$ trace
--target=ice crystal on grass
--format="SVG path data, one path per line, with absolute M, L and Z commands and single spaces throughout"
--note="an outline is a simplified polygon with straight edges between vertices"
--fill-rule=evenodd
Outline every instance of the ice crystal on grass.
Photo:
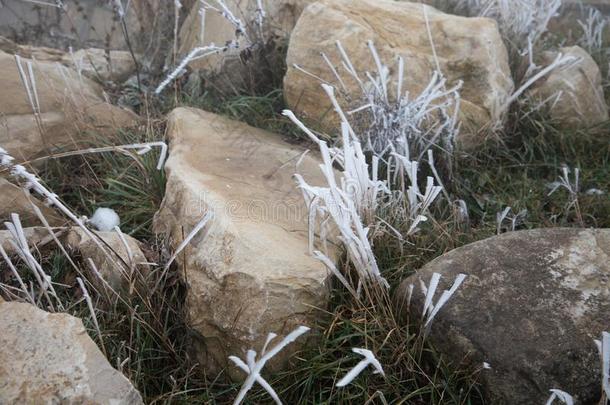
M 573 397 L 569 394 L 565 392 L 558 389 L 550 389 L 551 395 L 548 400 L 547 399 L 546 405 L 551 405 L 557 399 L 563 402 L 564 404 L 569 405 L 573 405 L 574 401 Z
M 460 127 L 459 123 L 460 95 L 461 81 L 449 87 L 447 81 L 439 71 L 433 73 L 427 86 L 418 94 L 413 95 L 406 88 L 405 62 L 402 57 L 397 57 L 397 77 L 391 77 L 389 68 L 382 61 L 373 42 L 368 41 L 368 48 L 376 68 L 376 72 L 362 74 L 356 70 L 348 54 L 339 41 L 335 44 L 341 59 L 337 62 L 341 64 L 351 80 L 359 84 L 354 92 L 347 88 L 346 82 L 328 56 L 322 52 L 323 63 L 327 65 L 337 83 L 337 90 L 328 83 L 297 66 L 295 68 L 319 80 L 330 99 L 336 112 L 344 122 L 353 121 L 358 127 L 358 136 L 364 146 L 365 151 L 370 151 L 383 161 L 387 160 L 392 153 L 397 153 L 411 160 L 419 161 L 426 156 L 428 149 L 438 149 L 442 154 L 440 161 L 444 168 L 449 166 Z M 346 101 L 347 107 L 351 110 L 346 113 L 341 109 L 337 96 Z
M 610 400 L 610 333 L 606 332 L 602 332 L 602 340 L 595 340 L 598 350 L 600 354 L 602 365 L 602 389 L 605 395 L 606 400 Z
M 274 357 L 288 345 L 310 330 L 309 327 L 301 326 L 289 334 L 280 342 L 272 348 L 267 350 L 268 345 L 278 336 L 273 333 L 269 334 L 262 350 L 261 357 L 257 360 L 257 352 L 253 350 L 248 350 L 246 357 L 246 362 L 235 356 L 229 356 L 229 359 L 248 375 L 240 391 L 234 401 L 234 405 L 240 404 L 245 398 L 249 390 L 257 383 L 261 385 L 270 395 L 276 404 L 282 404 L 277 394 L 267 381 L 262 378 L 261 374 L 262 370 L 268 361 Z
M 424 305 L 422 313 L 422 319 L 424 322 L 425 335 L 428 333 L 433 320 L 441 309 L 455 293 L 467 276 L 464 274 L 459 274 L 456 278 L 451 288 L 443 292 L 435 304 L 433 302 L 434 296 L 440 280 L 442 276 L 438 273 L 433 273 L 429 285 L 427 286 L 421 281 L 421 287 L 425 297 Z
M 581 26 L 583 33 L 579 40 L 579 44 L 590 52 L 603 48 L 604 31 L 608 23 L 608 18 L 603 16 L 601 12 L 595 8 L 589 6 L 588 11 L 588 16 L 584 21 L 580 20 L 576 22 Z
M 362 360 L 343 377 L 336 385 L 338 387 L 344 387 L 348 385 L 363 371 L 370 365 L 375 368 L 374 374 L 380 374 L 385 377 L 385 374 L 381 364 L 370 350 L 359 348 L 353 348 L 352 351 L 364 357 L 364 359 Z

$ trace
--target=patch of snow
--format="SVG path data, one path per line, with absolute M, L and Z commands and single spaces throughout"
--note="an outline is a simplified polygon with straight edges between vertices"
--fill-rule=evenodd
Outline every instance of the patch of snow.
M 120 220 L 119 216 L 113 209 L 105 208 L 98 208 L 95 212 L 93 216 L 88 222 L 98 230 L 102 232 L 109 232 L 114 230 L 114 228 L 120 226 Z

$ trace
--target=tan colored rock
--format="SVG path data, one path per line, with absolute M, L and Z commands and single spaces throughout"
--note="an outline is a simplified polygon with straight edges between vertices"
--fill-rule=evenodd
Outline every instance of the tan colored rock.
M 141 287 L 141 275 L 145 277 L 149 271 L 148 261 L 143 252 L 138 241 L 128 235 L 123 234 L 129 250 L 125 246 L 116 232 L 94 232 L 100 239 L 108 254 L 104 253 L 96 243 L 79 228 L 74 228 L 62 239 L 68 249 L 76 251 L 85 259 L 90 259 L 94 262 L 99 273 L 115 292 L 127 294 L 131 287 Z M 90 273 L 89 280 L 101 288 L 105 287 L 96 275 Z M 133 275 L 133 271 L 139 274 Z
M 81 72 L 85 76 L 94 80 L 105 82 L 111 81 L 112 82 L 120 83 L 129 78 L 129 76 L 135 73 L 136 68 L 135 63 L 130 53 L 126 51 L 109 51 L 108 53 L 102 49 L 94 48 L 90 48 L 77 51 L 72 54 L 64 54 L 62 58 L 62 64 Z
M 431 7 L 415 3 L 384 0 L 328 0 L 315 3 L 305 9 L 292 34 L 287 57 L 288 70 L 284 80 L 284 93 L 289 107 L 308 119 L 312 125 L 335 132 L 337 128 L 337 120 L 326 95 L 320 86 L 320 82 L 296 69 L 295 64 L 312 74 L 340 87 L 331 71 L 321 58 L 320 52 L 324 52 L 337 68 L 354 100 L 349 103 L 344 96 L 341 101 L 345 107 L 360 107 L 358 86 L 341 65 L 341 59 L 335 43 L 340 41 L 351 59 L 356 70 L 365 78 L 365 72 L 376 72 L 374 61 L 366 44 L 369 39 L 373 41 L 383 62 L 389 66 L 393 84 L 397 81 L 395 60 L 401 55 L 405 60 L 405 89 L 413 95 L 418 94 L 429 82 L 436 67 L 436 62 L 426 26 L 426 13 L 439 65 L 450 85 L 463 80 L 462 97 L 463 144 L 477 145 L 477 139 L 466 138 L 489 123 L 493 110 L 506 99 L 513 89 L 506 48 L 501 38 L 495 21 L 484 18 L 466 18 L 443 13 Z
M 88 335 L 80 319 L 64 314 L 50 314 L 29 304 L 4 302 L 0 301 L 0 391 L 0 403 L 7 404 L 77 404 L 143 404 L 142 398 L 126 377 L 114 369 Z
M 41 211 L 51 226 L 57 225 L 61 225 L 64 221 L 53 209 L 46 206 L 34 196 L 26 192 L 21 188 L 4 178 L 0 177 L 0 223 L 10 220 L 10 216 L 13 212 L 19 215 L 24 226 L 30 226 L 35 224 L 39 225 L 41 223 L 31 204 L 34 203 Z
M 559 53 L 576 58 L 577 62 L 562 69 L 556 69 L 547 78 L 536 83 L 530 94 L 533 98 L 543 101 L 560 94 L 559 102 L 552 102 L 549 114 L 554 123 L 564 128 L 590 127 L 608 120 L 608 106 L 605 102 L 600 69 L 588 53 L 580 47 L 575 46 L 567 48 L 560 48 Z M 557 58 L 557 52 L 548 51 L 543 54 L 542 66 L 551 64 Z
M 264 34 L 267 39 L 275 36 L 284 39 L 290 34 L 304 8 L 315 0 L 263 0 L 262 4 L 266 14 Z M 209 10 L 206 13 L 204 39 L 205 46 L 211 43 L 221 46 L 235 38 L 235 27 L 217 12 Z M 202 46 L 201 40 L 201 28 L 200 5 L 196 2 L 182 26 L 180 33 L 180 53 L 185 56 L 194 48 Z M 257 0 L 227 0 L 226 3 L 230 10 L 247 25 L 251 25 L 256 20 Z M 199 59 L 192 62 L 188 65 L 195 70 L 201 70 L 211 74 L 220 72 L 225 65 L 227 56 L 221 55 Z M 259 34 L 253 27 L 250 31 Z M 238 58 L 234 54 L 233 59 Z
M 474 243 L 452 251 L 434 260 L 403 282 L 397 293 L 399 304 L 403 303 L 408 285 L 414 284 L 411 312 L 419 319 L 425 297 L 419 287 L 420 280 L 428 284 L 433 272 L 442 275 L 435 301 L 460 273 L 468 275 L 456 293 L 438 313 L 432 324 L 428 340 L 443 354 L 445 359 L 462 369 L 469 366 L 480 371 L 477 377 L 488 404 L 543 404 L 550 395 L 548 390 L 555 388 L 568 392 L 578 404 L 598 404 L 601 396 L 601 363 L 594 339 L 600 339 L 603 331 L 607 331 L 610 324 L 610 229 L 591 230 L 559 228 L 513 232 Z M 481 369 L 484 361 L 490 365 L 490 369 Z
M 136 287 L 141 288 L 149 270 L 148 261 L 144 254 L 138 241 L 128 235 L 122 234 L 130 248 L 128 252 L 117 233 L 113 232 L 94 232 L 97 236 L 106 253 L 79 228 L 56 227 L 52 229 L 56 237 L 69 254 L 76 254 L 85 261 L 92 260 L 101 276 L 106 282 L 99 281 L 99 276 L 92 271 L 86 263 L 82 268 L 88 272 L 88 280 L 102 292 L 109 285 L 115 293 L 128 294 Z M 53 237 L 45 227 L 24 227 L 24 233 L 30 247 L 41 250 L 47 247 L 58 249 Z M 8 230 L 0 230 L 0 244 L 10 256 L 17 253 L 14 247 L 10 242 L 12 238 Z
M 62 51 L 58 49 L 43 47 L 37 47 L 29 45 L 20 45 L 9 39 L 4 37 L 0 37 L 0 50 L 10 54 L 16 55 L 41 62 L 56 62 L 73 69 L 87 77 L 93 80 L 104 82 L 110 81 L 121 82 L 127 79 L 130 75 L 135 73 L 136 67 L 131 54 L 127 51 L 106 50 L 97 48 L 82 49 L 71 53 Z
M 172 248 L 176 248 L 205 214 L 212 213 L 213 218 L 177 258 L 179 272 L 184 269 L 188 288 L 187 302 L 189 321 L 196 335 L 195 344 L 199 361 L 213 375 L 227 366 L 229 355 L 243 355 L 250 347 L 260 350 L 269 332 L 285 335 L 299 325 L 311 325 L 316 308 L 324 307 L 328 295 L 327 272 L 323 265 L 308 254 L 307 211 L 301 194 L 292 177 L 296 170 L 295 165 L 305 151 L 300 148 L 284 143 L 279 136 L 217 115 L 199 110 L 180 108 L 170 113 L 168 129 L 170 152 L 166 167 L 168 180 L 165 198 L 155 218 L 155 232 L 170 236 Z M 302 160 L 299 171 L 316 185 L 322 185 L 317 159 L 308 154 Z M 278 356 L 275 368 L 285 364 L 291 349 Z
M 87 131 L 97 133 L 114 133 L 118 128 L 133 125 L 137 122 L 137 117 L 131 112 L 105 102 L 101 88 L 87 78 L 79 78 L 75 71 L 49 62 L 33 62 L 33 68 L 40 107 L 41 130 L 38 125 L 16 65 L 14 56 L 0 51 L 0 69 L 3 73 L 0 79 L 0 86 L 3 90 L 0 94 L 0 145 L 18 160 L 25 160 L 49 153 L 55 147 L 70 145 L 77 149 L 79 140 L 86 136 Z M 28 59 L 22 59 L 24 66 Z

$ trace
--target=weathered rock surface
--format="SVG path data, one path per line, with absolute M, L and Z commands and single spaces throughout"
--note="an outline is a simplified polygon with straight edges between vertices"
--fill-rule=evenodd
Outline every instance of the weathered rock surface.
M 76 251 L 85 259 L 90 259 L 94 262 L 99 273 L 115 292 L 127 294 L 131 287 L 142 287 L 140 275 L 146 276 L 149 269 L 148 262 L 137 240 L 123 233 L 123 237 L 129 249 L 127 249 L 116 232 L 95 232 L 99 237 L 108 254 L 104 253 L 97 244 L 80 229 L 74 228 L 62 239 L 68 249 Z M 95 275 L 90 274 L 89 280 L 103 289 L 103 285 Z M 133 271 L 139 274 L 132 275 Z
M 513 88 L 506 47 L 501 38 L 495 21 L 484 18 L 467 18 L 450 15 L 421 4 L 383 0 L 331 0 L 314 3 L 305 9 L 292 34 L 287 57 L 288 70 L 284 80 L 284 93 L 289 107 L 323 128 L 336 131 L 335 115 L 319 81 L 295 68 L 295 64 L 308 72 L 340 87 L 331 71 L 321 58 L 320 52 L 324 52 L 338 70 L 355 102 L 360 107 L 357 82 L 351 78 L 342 65 L 335 43 L 340 40 L 356 70 L 365 78 L 365 72 L 376 72 L 375 62 L 366 44 L 369 39 L 373 41 L 383 62 L 391 68 L 392 84 L 397 82 L 395 60 L 400 56 L 404 57 L 406 74 L 404 88 L 414 95 L 422 91 L 429 82 L 437 67 L 426 24 L 426 15 L 441 70 L 451 85 L 463 80 L 461 112 L 464 130 L 462 144 L 476 146 L 478 140 L 467 137 L 489 123 L 493 110 L 507 98 Z M 354 108 L 344 97 L 342 103 Z
M 425 296 L 418 289 L 420 279 L 428 283 L 433 272 L 440 273 L 442 278 L 439 290 L 448 288 L 458 274 L 462 273 L 468 276 L 457 292 L 435 318 L 430 334 L 431 341 L 445 356 L 456 364 L 468 363 L 479 369 L 485 361 L 492 369 L 481 371 L 479 378 L 490 404 L 525 404 L 544 403 L 553 387 L 572 394 L 578 404 L 597 404 L 600 398 L 601 363 L 594 341 L 610 326 L 610 230 L 556 229 L 542 229 L 509 233 L 459 248 L 434 260 L 404 282 L 397 293 L 400 300 L 409 284 L 416 285 L 412 308 L 419 317 Z
M 587 52 L 578 46 L 561 48 L 558 52 L 576 58 L 577 62 L 562 69 L 556 69 L 545 79 L 538 82 L 530 93 L 538 100 L 546 100 L 560 94 L 559 102 L 551 102 L 550 115 L 552 119 L 557 125 L 567 128 L 592 126 L 608 120 L 608 107 L 605 101 L 600 70 L 596 63 Z M 555 60 L 558 54 L 557 52 L 547 51 L 543 55 L 542 65 L 549 65 Z
M 120 50 L 128 50 L 114 1 L 84 0 L 64 0 L 65 9 L 61 10 L 52 6 L 44 6 L 19 0 L 3 0 L 4 6 L 0 15 L 0 34 L 13 40 L 37 46 L 47 46 L 67 51 L 70 45 L 75 49 L 94 47 L 103 49 Z M 131 0 L 126 11 L 125 20 L 130 41 L 137 52 L 146 52 L 148 59 L 154 58 L 164 40 L 164 36 L 173 30 L 173 2 L 158 0 Z
M 324 307 L 328 293 L 326 268 L 308 254 L 306 207 L 292 177 L 296 170 L 295 166 L 304 151 L 283 142 L 279 136 L 200 110 L 180 108 L 170 113 L 168 134 L 170 142 L 170 155 L 166 165 L 168 180 L 165 198 L 155 218 L 155 231 L 170 236 L 173 248 L 177 247 L 207 212 L 214 216 L 177 259 L 179 270 L 184 269 L 188 288 L 187 298 L 189 322 L 197 336 L 195 340 L 199 361 L 213 374 L 228 365 L 228 355 L 242 355 L 250 348 L 260 349 L 269 332 L 284 334 L 303 324 L 311 324 L 314 308 Z M 307 154 L 300 163 L 299 171 L 315 184 L 322 184 L 317 160 Z M 289 350 L 281 353 L 276 364 L 278 368 L 290 354 Z
M 99 280 L 99 276 L 93 273 L 87 264 L 82 267 L 88 272 L 88 280 L 102 291 L 109 285 L 116 293 L 127 294 L 131 287 L 142 287 L 142 276 L 146 276 L 149 269 L 148 262 L 138 241 L 128 235 L 122 234 L 129 248 L 129 252 L 116 232 L 94 232 L 100 239 L 101 245 L 105 247 L 106 253 L 88 236 L 79 228 L 52 228 L 55 236 L 70 254 L 76 254 L 86 261 L 90 258 L 94 263 L 99 273 L 106 283 Z M 45 227 L 29 227 L 24 230 L 29 246 L 41 250 L 48 246 L 57 249 L 53 237 Z M 7 230 L 0 230 L 0 243 L 9 256 L 17 253 L 14 247 L 10 242 L 11 236 Z M 138 272 L 137 276 L 130 273 Z
M 0 381 L 0 403 L 7 404 L 74 404 L 78 403 L 95 404 L 143 404 L 141 396 L 125 376 L 114 369 L 88 335 L 80 319 L 64 314 L 50 314 L 28 304 L 4 302 L 0 299 Z
M 52 209 L 46 206 L 39 200 L 31 194 L 26 192 L 21 188 L 0 176 L 0 224 L 9 220 L 12 213 L 15 213 L 19 215 L 24 226 L 28 226 L 41 223 L 31 204 L 34 203 L 41 211 L 51 226 L 60 225 L 64 222 L 60 216 Z
M 0 145 L 18 160 L 26 160 L 44 154 L 48 154 L 54 147 L 72 145 L 78 149 L 78 140 L 83 138 L 88 130 L 96 133 L 113 132 L 118 128 L 135 124 L 137 117 L 131 112 L 105 102 L 100 86 L 86 78 L 79 78 L 76 71 L 48 62 L 32 62 L 36 85 L 36 91 L 40 107 L 39 115 L 42 128 L 40 128 L 19 73 L 14 56 L 0 51 L 0 70 L 4 73 L 0 77 L 0 86 L 3 90 L 0 94 Z M 26 63 L 29 59 L 22 59 L 24 69 L 27 73 Z

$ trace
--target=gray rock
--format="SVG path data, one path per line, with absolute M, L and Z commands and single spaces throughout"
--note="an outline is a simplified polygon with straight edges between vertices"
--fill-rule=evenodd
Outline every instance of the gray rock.
M 506 234 L 462 247 L 440 257 L 403 282 L 397 293 L 397 299 L 402 300 L 409 285 L 415 285 L 411 309 L 419 317 L 424 297 L 419 288 L 419 279 L 427 283 L 434 272 L 442 274 L 440 289 L 446 289 L 459 273 L 469 275 L 457 292 L 435 318 L 430 334 L 431 342 L 454 364 L 464 366 L 464 362 L 479 369 L 485 361 L 492 367 L 481 371 L 480 380 L 490 404 L 541 404 L 548 398 L 550 389 L 560 389 L 573 395 L 579 404 L 596 404 L 601 394 L 601 365 L 594 341 L 610 328 L 610 230 L 554 229 L 541 229 Z
M 54 314 L 48 313 L 28 304 L 4 302 L 0 299 L 0 379 L 0 404 L 104 404 L 127 405 L 144 403 L 139 393 L 121 373 L 112 368 L 102 353 L 88 335 L 80 319 L 64 314 Z

